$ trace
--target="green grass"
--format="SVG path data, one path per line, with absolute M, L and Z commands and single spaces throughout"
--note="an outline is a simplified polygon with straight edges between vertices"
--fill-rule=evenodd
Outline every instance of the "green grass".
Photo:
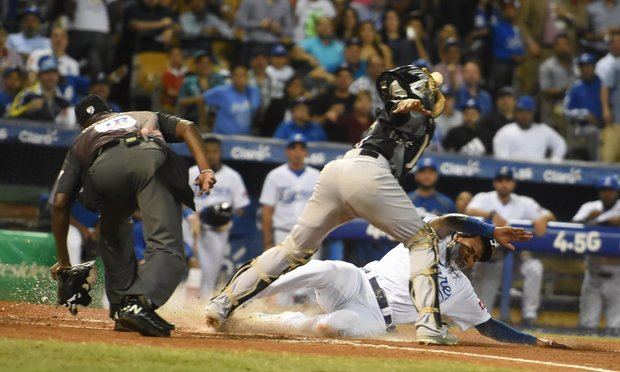
M 108 371 L 116 370 L 133 371 L 257 371 L 397 371 L 423 370 L 444 372 L 458 368 L 459 371 L 482 371 L 499 370 L 478 364 L 445 361 L 407 360 L 371 358 L 300 355 L 289 353 L 242 351 L 230 351 L 192 348 L 188 349 L 145 346 L 122 346 L 99 343 L 72 343 L 56 341 L 40 341 L 0 338 L 0 371 L 47 371 L 51 370 Z

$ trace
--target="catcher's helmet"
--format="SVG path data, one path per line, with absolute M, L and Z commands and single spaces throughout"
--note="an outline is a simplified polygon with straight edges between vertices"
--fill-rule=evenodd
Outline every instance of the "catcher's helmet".
M 435 93 L 428 81 L 433 78 L 426 68 L 419 67 L 415 65 L 406 65 L 382 72 L 378 77 L 376 84 L 377 91 L 380 97 L 386 106 L 390 106 L 390 101 L 410 98 L 419 99 L 427 110 L 432 111 L 435 104 Z
M 204 208 L 200 213 L 200 219 L 203 223 L 208 225 L 212 227 L 219 227 L 224 225 L 231 221 L 233 214 L 233 209 L 231 204 L 227 202 L 224 202 L 219 204 L 214 205 Z

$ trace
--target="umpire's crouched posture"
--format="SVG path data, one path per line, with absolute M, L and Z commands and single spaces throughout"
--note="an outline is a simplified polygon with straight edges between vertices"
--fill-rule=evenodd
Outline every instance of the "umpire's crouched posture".
M 71 204 L 82 188 L 81 199 L 86 206 L 100 213 L 100 235 L 98 252 L 104 264 L 106 292 L 110 302 L 110 314 L 116 321 L 116 330 L 136 331 L 149 336 L 168 336 L 175 327 L 158 316 L 154 310 L 167 301 L 181 280 L 185 263 L 181 223 L 181 203 L 193 207 L 193 193 L 187 182 L 188 168 L 167 146 L 166 142 L 185 141 L 201 171 L 196 181 L 201 193 L 210 191 L 215 182 L 213 172 L 209 170 L 201 138 L 192 122 L 161 113 L 145 112 L 113 113 L 101 98 L 91 95 L 79 102 L 75 109 L 78 122 L 84 129 L 74 142 L 66 157 L 57 181 L 56 192 L 53 196 L 52 227 L 56 243 L 58 261 L 51 271 L 55 278 L 70 266 L 66 243 Z M 130 216 L 139 207 L 144 223 L 144 236 L 148 247 L 145 253 L 145 263 L 139 267 L 134 254 Z

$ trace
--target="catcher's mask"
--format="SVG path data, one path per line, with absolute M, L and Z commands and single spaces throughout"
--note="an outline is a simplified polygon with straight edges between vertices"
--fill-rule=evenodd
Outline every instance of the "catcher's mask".
M 433 79 L 427 69 L 413 65 L 406 65 L 382 72 L 377 78 L 376 87 L 379 95 L 388 110 L 395 100 L 400 100 L 408 98 L 419 99 L 428 111 L 433 111 L 436 101 L 436 96 Z
M 204 208 L 200 213 L 200 220 L 204 223 L 212 227 L 220 227 L 226 224 L 232 220 L 233 214 L 233 208 L 231 204 L 227 202 L 225 202 L 218 204 L 214 205 Z
M 486 262 L 490 260 L 492 254 L 499 245 L 499 244 L 495 239 L 481 236 L 458 233 L 459 232 L 453 234 L 451 241 L 447 244 L 446 255 L 446 265 L 455 271 L 463 270 L 468 268 L 468 257 L 475 255 L 475 251 L 474 247 L 469 246 L 457 240 L 457 237 L 471 238 L 475 238 L 477 237 L 481 239 L 483 250 L 479 258 L 474 260 L 478 262 Z

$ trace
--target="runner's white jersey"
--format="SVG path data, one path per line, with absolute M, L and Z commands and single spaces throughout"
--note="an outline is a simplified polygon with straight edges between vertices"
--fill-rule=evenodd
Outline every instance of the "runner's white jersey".
M 462 331 L 485 322 L 491 318 L 485 306 L 478 298 L 468 278 L 461 271 L 454 271 L 446 266 L 445 259 L 446 247 L 452 237 L 446 237 L 440 241 L 439 246 L 440 259 L 438 279 L 441 314 L 445 321 L 450 321 L 456 324 Z M 410 267 L 409 250 L 401 243 L 385 255 L 381 260 L 372 262 L 366 265 L 365 269 L 369 270 L 376 276 L 378 283 L 385 292 L 394 315 L 394 320 L 396 324 L 414 322 L 418 319 L 418 314 L 413 304 L 409 290 Z M 434 217 L 426 217 L 426 223 Z
M 196 195 L 194 199 L 196 206 L 196 211 L 199 212 L 209 206 L 227 202 L 232 204 L 234 209 L 238 209 L 246 207 L 250 202 L 243 180 L 239 173 L 226 165 L 222 165 L 220 169 L 215 174 L 217 183 L 208 195 L 204 194 L 201 196 Z M 196 190 L 196 186 L 193 184 L 199 173 L 198 166 L 194 166 L 189 169 L 189 182 L 193 190 Z
M 319 177 L 320 172 L 314 168 L 306 166 L 304 172 L 300 175 L 295 174 L 289 167 L 288 164 L 284 164 L 270 171 L 264 182 L 260 198 L 260 204 L 274 206 L 273 225 L 274 229 L 289 231 L 293 228 L 305 206 L 312 195 L 314 187 Z

